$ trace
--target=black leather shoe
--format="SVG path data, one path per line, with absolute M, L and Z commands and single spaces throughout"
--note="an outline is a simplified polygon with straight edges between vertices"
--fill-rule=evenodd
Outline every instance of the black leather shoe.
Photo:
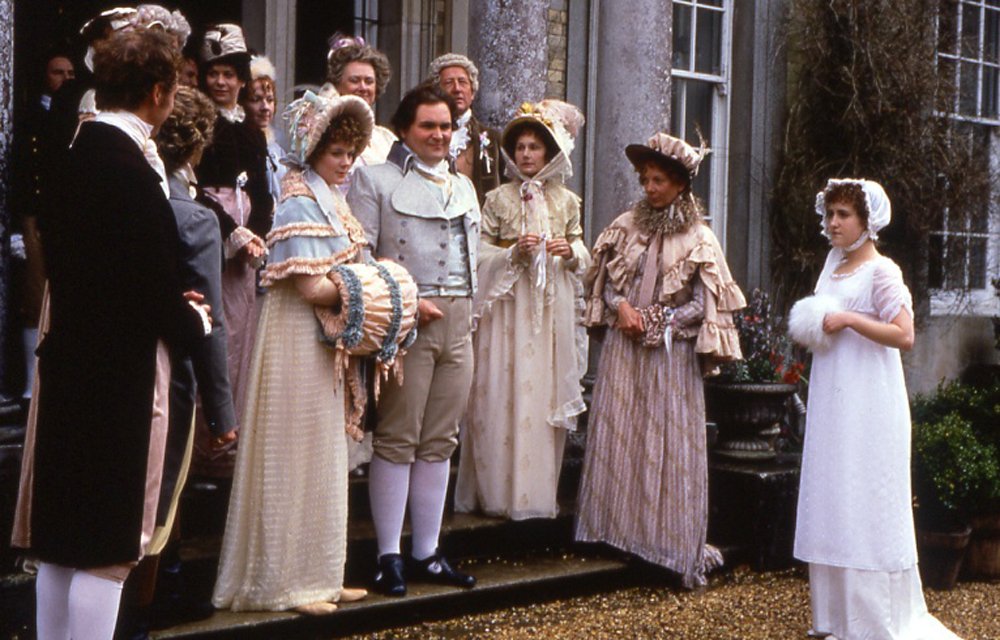
M 406 595 L 406 582 L 404 576 L 404 564 L 403 557 L 399 554 L 386 554 L 378 558 L 378 566 L 374 581 L 375 590 L 383 595 L 399 597 Z
M 470 574 L 462 573 L 454 569 L 439 552 L 424 560 L 414 560 L 412 579 L 417 581 L 455 586 L 468 589 L 474 587 L 476 583 L 476 578 Z

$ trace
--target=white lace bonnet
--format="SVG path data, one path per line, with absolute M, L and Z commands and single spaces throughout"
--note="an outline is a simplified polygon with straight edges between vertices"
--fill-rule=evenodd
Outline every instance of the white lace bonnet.
M 853 183 L 860 185 L 863 191 L 868 212 L 868 227 L 865 233 L 873 240 L 877 240 L 879 231 L 888 225 L 891 219 L 891 203 L 883 187 L 878 183 L 872 180 L 852 178 L 829 179 L 824 189 L 817 193 L 815 205 L 815 211 L 820 216 L 821 232 L 823 236 L 829 237 L 826 222 L 826 193 L 834 186 Z

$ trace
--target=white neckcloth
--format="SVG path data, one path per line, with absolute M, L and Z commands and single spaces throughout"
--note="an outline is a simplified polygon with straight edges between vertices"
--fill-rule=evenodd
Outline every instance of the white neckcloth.
M 157 173 L 160 177 L 160 187 L 169 199 L 169 187 L 165 167 L 162 160 L 159 156 L 156 144 L 152 137 L 153 125 L 149 124 L 133 113 L 126 111 L 102 111 L 95 116 L 95 121 L 116 127 L 128 136 L 142 151 L 147 162 Z

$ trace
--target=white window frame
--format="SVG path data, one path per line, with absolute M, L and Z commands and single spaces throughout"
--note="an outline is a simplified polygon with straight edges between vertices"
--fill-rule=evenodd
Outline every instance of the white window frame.
M 687 69 L 671 68 L 671 78 L 710 83 L 714 85 L 712 108 L 712 140 L 707 141 L 712 150 L 711 157 L 713 170 L 710 182 L 710 226 L 725 249 L 728 204 L 729 124 L 731 81 L 732 28 L 734 0 L 722 0 L 721 7 L 712 6 L 703 0 L 673 0 L 671 7 L 677 3 L 691 8 L 692 18 L 691 41 L 689 55 L 691 67 L 696 66 L 695 53 L 697 49 L 697 34 L 696 21 L 699 10 L 713 10 L 723 14 L 719 74 L 708 74 Z M 696 131 L 671 131 L 671 133 L 697 145 Z M 685 102 L 672 96 L 672 108 L 685 108 Z M 683 112 L 678 119 L 683 129 L 686 118 Z
M 957 120 L 991 127 L 988 154 L 991 174 L 998 170 L 1000 115 L 983 116 L 983 67 L 1000 68 L 1000 61 L 986 62 L 984 52 L 985 42 L 986 12 L 997 10 L 1000 16 L 1000 8 L 981 0 L 958 0 L 955 5 L 956 50 L 952 53 L 937 51 L 937 58 L 951 61 L 954 66 L 955 97 L 950 112 L 939 114 Z M 947 231 L 947 212 L 944 212 L 944 228 L 930 233 L 945 239 L 951 237 L 986 238 L 986 280 L 983 288 L 967 290 L 961 289 L 930 289 L 930 315 L 992 316 L 1000 313 L 1000 305 L 991 282 L 993 278 L 1000 276 L 1000 212 L 994 203 L 996 192 L 990 199 L 986 233 Z M 976 58 L 963 57 L 960 39 L 963 29 L 964 6 L 973 6 L 979 9 L 979 29 Z M 961 79 L 962 64 L 975 64 L 977 69 L 976 115 L 961 114 Z M 947 270 L 947 252 L 941 259 Z M 965 269 L 967 274 L 969 255 L 967 251 Z M 935 30 L 941 27 L 936 17 Z M 948 245 L 944 242 L 945 252 Z

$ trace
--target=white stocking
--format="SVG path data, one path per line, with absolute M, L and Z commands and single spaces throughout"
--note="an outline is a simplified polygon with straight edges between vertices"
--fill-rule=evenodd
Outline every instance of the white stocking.
M 69 595 L 74 569 L 43 562 L 39 563 L 36 581 L 36 618 L 37 636 L 39 640 L 66 640 L 70 639 L 69 628 Z
M 74 574 L 69 594 L 69 620 L 72 640 L 112 640 L 117 620 L 120 601 L 123 587 L 123 583 L 91 574 L 79 569 Z
M 369 471 L 369 496 L 373 520 L 375 525 L 379 556 L 400 553 L 400 542 L 405 514 L 408 490 L 410 481 L 410 464 L 392 463 L 376 455 L 372 458 Z
M 411 521 L 413 545 L 412 556 L 418 560 L 423 560 L 432 556 L 437 550 L 449 478 L 450 461 L 431 462 L 417 459 L 412 466 L 410 474 L 410 485 L 409 508 Z

